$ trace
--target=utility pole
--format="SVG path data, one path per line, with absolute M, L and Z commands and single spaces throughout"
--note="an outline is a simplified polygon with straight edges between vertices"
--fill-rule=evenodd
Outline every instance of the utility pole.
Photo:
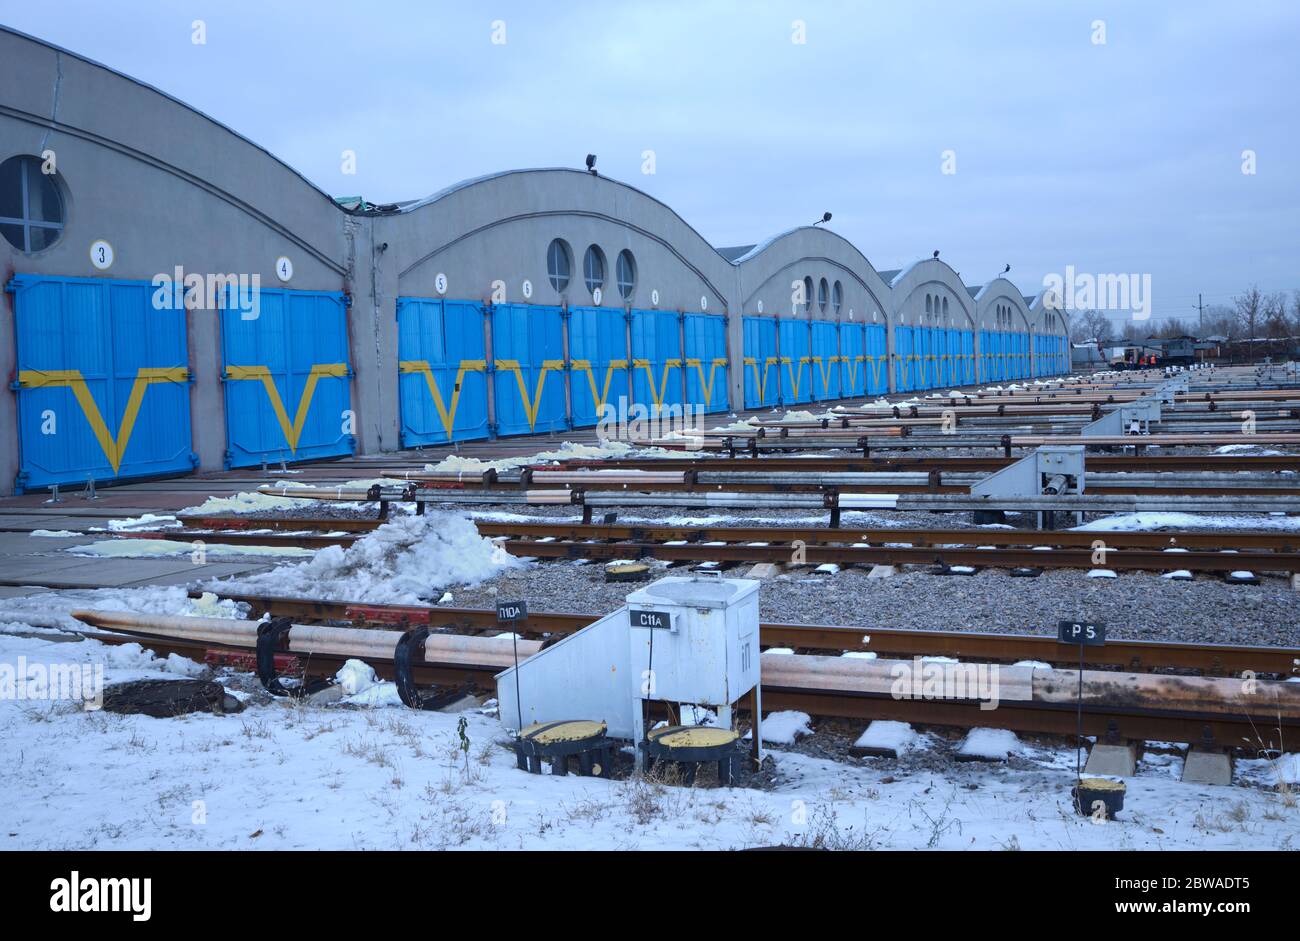
M 1198 332 L 1202 339 L 1204 332 L 1204 319 L 1203 321 L 1204 310 L 1202 300 L 1202 294 L 1198 291 L 1198 301 L 1199 323 Z

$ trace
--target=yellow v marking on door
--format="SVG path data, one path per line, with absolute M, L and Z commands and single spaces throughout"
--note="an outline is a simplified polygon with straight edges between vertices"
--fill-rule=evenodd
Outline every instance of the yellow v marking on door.
M 769 357 L 765 359 L 763 368 L 760 372 L 756 358 L 743 358 L 743 365 L 754 368 L 756 386 L 760 405 L 765 399 L 766 385 L 768 380 L 771 366 L 777 362 L 776 357 Z
M 463 360 L 459 363 L 451 397 L 450 410 L 445 405 L 428 360 L 412 360 L 399 362 L 399 371 L 404 374 L 423 374 L 447 437 L 451 438 L 454 421 L 464 377 L 467 372 L 484 372 L 486 368 L 486 360 Z
M 20 389 L 30 389 L 64 387 L 70 388 L 95 435 L 116 476 L 129 441 L 148 386 L 155 383 L 168 382 L 184 383 L 190 377 L 186 367 L 142 367 L 137 371 L 116 438 L 111 434 L 80 370 L 24 370 L 19 373 L 18 382 Z
M 293 423 L 289 422 L 288 415 L 269 368 L 264 365 L 242 366 L 227 366 L 227 378 L 234 381 L 247 380 L 260 380 L 267 392 L 268 398 L 291 452 L 296 453 L 297 446 L 319 379 L 323 377 L 347 377 L 347 365 L 343 363 L 313 364 L 301 394 Z
M 817 363 L 819 373 L 821 377 L 824 393 L 829 392 L 829 380 L 831 373 L 827 366 L 832 367 L 842 359 L 838 356 L 832 356 L 828 357 L 814 357 L 813 361 Z
M 657 408 L 661 408 L 665 397 L 669 373 L 674 368 L 681 368 L 682 364 L 681 359 L 666 359 L 662 375 L 662 382 L 657 389 L 651 361 L 643 359 L 633 360 L 633 367 L 645 370 L 653 402 Z
M 801 378 L 803 366 L 809 364 L 812 358 L 808 357 L 802 357 L 798 359 L 797 368 L 790 368 L 796 365 L 790 357 L 782 357 L 781 360 L 783 364 L 787 365 L 787 371 L 790 375 L 793 395 L 796 401 L 799 397 L 799 392 L 801 384 Z
M 712 391 L 716 370 L 719 365 L 726 366 L 727 358 L 716 358 L 711 361 L 708 377 L 705 377 L 702 360 L 695 358 L 685 360 L 688 366 L 693 366 L 698 372 L 703 393 L 703 406 L 706 410 L 712 399 Z
M 603 388 L 598 390 L 593 368 L 589 359 L 571 360 L 571 368 L 576 371 L 585 372 L 588 376 L 593 402 L 594 409 L 598 416 L 607 399 L 614 372 L 621 369 L 625 370 L 627 366 L 627 360 L 612 360 L 608 363 L 604 381 Z
M 563 371 L 563 362 L 559 360 L 544 360 L 541 366 L 534 396 L 530 402 L 522 367 L 518 360 L 495 360 L 495 368 L 513 373 L 517 381 L 518 389 L 531 432 L 534 427 L 547 375 L 552 370 Z
M 848 365 L 847 384 L 847 389 L 842 390 L 846 392 L 856 394 L 856 389 L 858 370 L 859 364 L 863 363 L 866 357 L 861 355 L 854 357 L 843 356 L 841 361 Z

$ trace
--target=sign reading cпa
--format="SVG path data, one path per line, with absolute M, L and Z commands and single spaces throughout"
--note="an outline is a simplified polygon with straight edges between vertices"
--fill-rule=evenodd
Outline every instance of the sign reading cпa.
M 75 869 L 68 878 L 59 878 L 52 881 L 50 907 L 52 912 L 131 912 L 133 921 L 140 922 L 148 921 L 151 916 L 151 878 L 82 878 Z

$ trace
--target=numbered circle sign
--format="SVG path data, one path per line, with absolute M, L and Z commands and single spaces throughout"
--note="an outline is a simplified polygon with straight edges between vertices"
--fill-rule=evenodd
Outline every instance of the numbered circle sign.
M 764 306 L 762 300 L 757 301 L 757 310 L 760 314 L 764 311 Z
M 448 283 L 445 273 L 439 272 L 435 278 L 435 288 L 438 294 L 443 294 L 447 293 Z
M 602 289 L 598 287 L 593 290 L 592 295 L 594 304 L 598 306 L 601 304 L 603 295 Z
M 659 292 L 655 289 L 651 291 L 651 297 L 652 305 L 658 305 L 659 301 Z
M 525 299 L 531 298 L 533 290 L 531 281 L 527 279 L 523 281 L 522 288 L 522 293 Z
M 291 260 L 287 256 L 282 256 L 277 259 L 275 267 L 276 274 L 279 280 L 283 282 L 289 282 L 293 275 L 293 265 Z
M 106 270 L 111 267 L 114 261 L 114 250 L 110 243 L 105 240 L 97 240 L 92 243 L 89 252 L 90 258 L 94 267 L 100 270 Z
M 708 306 L 708 300 L 706 295 L 702 295 L 700 299 L 700 307 L 701 311 L 706 311 Z

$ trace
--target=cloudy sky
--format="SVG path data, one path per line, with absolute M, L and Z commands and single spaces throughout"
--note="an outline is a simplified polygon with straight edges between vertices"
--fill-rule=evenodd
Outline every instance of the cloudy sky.
M 746 244 L 833 212 L 832 228 L 855 242 L 878 269 L 896 268 L 938 248 L 968 283 L 981 283 L 1012 264 L 1011 278 L 1030 294 L 1053 272 L 1150 274 L 1154 318 L 1193 315 L 1197 293 L 1219 305 L 1251 283 L 1268 292 L 1300 289 L 1300 9 L 1296 2 L 1036 2 L 664 2 L 563 3 L 232 0 L 53 0 L 41 3 L 0 0 L 0 21 L 154 84 L 263 145 L 332 195 L 362 195 L 377 203 L 419 197 L 464 178 L 513 167 L 579 165 L 589 151 L 599 155 L 598 169 L 666 201 L 716 246 Z M 357 152 L 356 175 L 342 174 L 343 150 Z M 193 21 L 205 22 L 206 44 L 192 43 Z M 1243 151 L 1253 151 L 1256 173 L 1243 173 Z M 654 151 L 654 174 L 644 173 L 644 152 Z

